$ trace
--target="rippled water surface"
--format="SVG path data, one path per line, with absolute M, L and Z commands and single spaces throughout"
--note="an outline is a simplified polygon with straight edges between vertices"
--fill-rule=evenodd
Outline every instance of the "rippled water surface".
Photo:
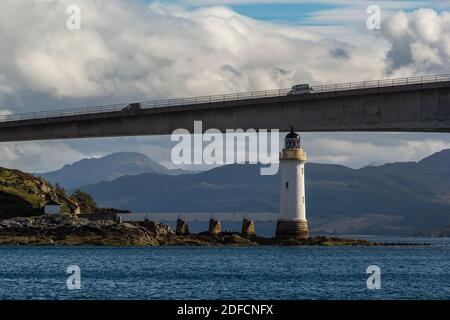
M 143 248 L 66 247 L 0 247 L 0 299 L 7 299 L 381 299 L 450 299 L 450 239 L 412 239 L 416 242 L 432 244 L 428 246 L 375 247 L 302 247 L 208 248 L 187 247 Z M 78 265 L 81 269 L 81 290 L 69 291 L 66 285 L 67 275 L 66 270 L 69 265 Z M 366 284 L 367 277 L 366 270 L 369 265 L 380 265 L 382 289 L 378 290 L 368 290 Z

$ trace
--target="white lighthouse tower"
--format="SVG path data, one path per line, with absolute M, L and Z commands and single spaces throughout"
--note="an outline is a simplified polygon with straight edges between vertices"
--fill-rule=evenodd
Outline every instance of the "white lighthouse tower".
M 276 234 L 276 238 L 307 238 L 309 235 L 308 226 L 306 218 L 305 195 L 304 170 L 305 164 L 307 159 L 306 154 L 301 147 L 301 140 L 299 136 L 291 126 L 291 132 L 285 138 L 285 146 L 280 155 L 280 170 L 281 178 L 280 201 L 280 210 L 277 223 Z

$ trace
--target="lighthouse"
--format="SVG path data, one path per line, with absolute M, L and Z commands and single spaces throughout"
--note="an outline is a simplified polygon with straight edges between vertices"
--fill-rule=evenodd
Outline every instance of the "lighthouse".
M 284 148 L 280 154 L 280 173 L 281 177 L 280 196 L 280 210 L 277 222 L 276 235 L 277 238 L 307 238 L 309 234 L 306 216 L 305 195 L 305 185 L 304 180 L 305 164 L 307 159 L 306 154 L 301 147 L 301 139 L 291 126 L 291 132 L 285 138 L 285 144 Z

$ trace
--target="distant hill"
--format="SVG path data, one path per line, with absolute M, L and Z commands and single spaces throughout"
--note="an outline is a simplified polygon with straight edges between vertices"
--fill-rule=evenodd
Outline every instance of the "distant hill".
M 322 233 L 410 234 L 419 230 L 450 224 L 450 150 L 444 150 L 418 162 L 394 163 L 377 166 L 369 166 L 357 170 L 342 166 L 308 163 L 306 169 L 307 210 L 312 230 Z M 124 176 L 109 182 L 102 182 L 81 188 L 92 194 L 99 204 L 106 207 L 116 207 L 141 212 L 277 212 L 279 207 L 279 176 L 259 176 L 259 165 L 229 165 L 193 175 L 184 175 L 170 176 L 157 173 L 148 173 L 132 176 Z
M 438 228 L 436 228 L 423 231 L 417 234 L 415 234 L 415 236 L 422 237 L 436 237 L 434 238 L 441 237 L 450 237 L 450 225 L 449 225 Z
M 156 173 L 164 175 L 187 173 L 187 171 L 179 170 L 170 170 L 149 158 L 145 155 L 139 153 L 127 152 L 121 152 L 98 158 L 84 159 L 66 166 L 59 170 L 51 172 L 37 174 L 54 184 L 58 183 L 63 187 L 67 189 L 72 189 L 80 186 L 97 183 L 103 181 L 110 181 L 126 175 L 138 175 L 144 173 Z
M 50 200 L 60 203 L 65 212 L 70 212 L 78 208 L 78 204 L 72 200 L 61 190 L 55 188 L 43 179 L 18 170 L 13 170 L 4 168 L 0 168 L 0 219 L 19 216 L 24 216 L 37 215 L 43 213 L 42 207 Z

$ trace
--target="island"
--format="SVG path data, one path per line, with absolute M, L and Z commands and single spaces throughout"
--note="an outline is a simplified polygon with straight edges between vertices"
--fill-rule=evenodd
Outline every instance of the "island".
M 53 245 L 76 246 L 84 245 L 105 246 L 262 246 L 370 246 L 391 245 L 395 244 L 378 243 L 362 240 L 317 236 L 304 239 L 281 239 L 252 236 L 248 237 L 236 232 L 224 232 L 214 235 L 207 232 L 182 236 L 177 236 L 170 227 L 164 224 L 152 221 L 128 222 L 121 222 L 113 220 L 91 220 L 72 214 L 61 214 L 59 215 L 47 215 L 27 217 L 22 217 L 0 220 L 0 245 Z

